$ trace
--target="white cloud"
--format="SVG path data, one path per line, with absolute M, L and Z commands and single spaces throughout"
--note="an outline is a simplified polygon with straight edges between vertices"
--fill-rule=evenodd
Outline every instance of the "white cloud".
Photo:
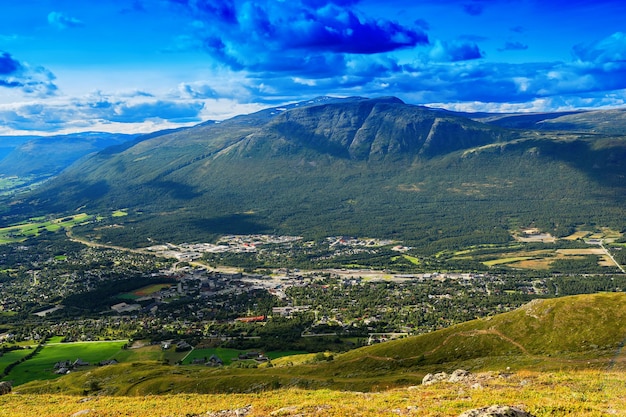
M 65 29 L 70 28 L 80 27 L 84 25 L 83 22 L 62 12 L 53 11 L 48 14 L 48 23 L 56 28 L 61 30 Z

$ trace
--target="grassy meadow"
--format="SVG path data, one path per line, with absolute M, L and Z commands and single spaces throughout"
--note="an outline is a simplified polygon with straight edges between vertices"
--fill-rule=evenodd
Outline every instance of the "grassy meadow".
M 358 416 L 367 417 L 412 415 L 427 417 L 457 416 L 464 411 L 494 404 L 515 405 L 539 417 L 557 417 L 564 416 L 591 417 L 626 415 L 626 372 L 605 370 L 591 371 L 549 372 L 533 372 L 503 373 L 491 372 L 475 374 L 471 381 L 458 383 L 443 382 L 431 385 L 421 385 L 366 393 L 351 391 L 328 390 L 284 389 L 245 394 L 193 394 L 128 396 L 36 394 L 21 394 L 19 388 L 15 390 L 15 395 L 0 396 L 0 417 L 63 417 L 78 415 L 153 417 L 157 416 L 184 417 L 204 415 L 216 415 L 225 410 L 234 410 L 250 406 L 248 417 L 273 416 Z
M 35 380 L 47 380 L 59 377 L 59 375 L 54 374 L 54 366 L 57 362 L 64 361 L 74 361 L 79 358 L 84 361 L 93 364 L 104 360 L 113 359 L 122 350 L 122 346 L 127 342 L 121 341 L 113 342 L 94 342 L 62 343 L 53 343 L 45 345 L 43 349 L 31 359 L 19 364 L 14 368 L 6 379 L 13 381 L 13 385 L 18 385 Z M 27 352 L 22 356 L 26 356 L 31 351 L 27 350 L 22 352 Z
M 27 222 L 0 228 L 0 244 L 5 243 L 20 242 L 30 237 L 37 236 L 44 231 L 54 232 L 64 228 L 69 228 L 77 224 L 83 223 L 93 217 L 85 213 L 81 213 L 58 219 L 48 220 L 44 218 L 34 218 Z
M 184 359 L 183 364 L 187 365 L 192 363 L 194 359 L 210 358 L 214 354 L 223 361 L 225 365 L 229 365 L 238 360 L 239 354 L 246 353 L 245 351 L 226 348 L 208 348 L 204 349 L 195 349 Z M 303 354 L 303 352 L 291 351 L 276 351 L 274 352 L 264 352 L 263 354 L 271 360 Z

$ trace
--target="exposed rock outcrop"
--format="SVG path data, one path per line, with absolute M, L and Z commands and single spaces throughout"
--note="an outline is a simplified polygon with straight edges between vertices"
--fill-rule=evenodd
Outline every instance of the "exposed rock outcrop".
M 449 382 L 453 383 L 466 382 L 473 382 L 475 378 L 470 372 L 462 369 L 457 369 L 451 374 L 447 374 L 446 372 L 442 372 L 433 374 L 428 374 L 423 378 L 422 383 L 424 385 L 429 385 L 440 382 Z
M 494 405 L 493 406 L 485 407 L 478 409 L 470 410 L 463 413 L 458 416 L 460 417 L 534 417 L 534 416 L 518 408 L 510 406 Z
M 249 405 L 244 407 L 236 409 L 216 411 L 217 412 L 208 412 L 205 416 L 216 417 L 246 417 L 250 412 L 252 407 L 253 406 Z
M 10 393 L 12 389 L 12 385 L 10 382 L 6 381 L 1 381 L 0 384 L 0 395 L 2 395 Z

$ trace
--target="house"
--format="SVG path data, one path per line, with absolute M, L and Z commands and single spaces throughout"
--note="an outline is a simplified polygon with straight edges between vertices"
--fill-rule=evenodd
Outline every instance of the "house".
M 221 366 L 224 364 L 222 360 L 217 356 L 215 354 L 211 355 L 211 356 L 206 364 L 206 365 L 211 366 Z
M 83 366 L 88 366 L 90 365 L 89 362 L 85 362 L 79 358 L 75 360 L 72 365 L 74 366 L 72 367 Z
M 55 364 L 54 367 L 55 370 L 58 370 L 62 368 L 71 368 L 72 366 L 72 362 L 68 360 L 66 361 L 60 361 Z

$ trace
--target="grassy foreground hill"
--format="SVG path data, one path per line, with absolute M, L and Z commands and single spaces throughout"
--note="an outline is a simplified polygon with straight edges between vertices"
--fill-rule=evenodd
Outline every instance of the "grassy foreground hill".
M 622 351 L 626 334 L 626 293 L 603 293 L 534 301 L 516 310 L 485 319 L 476 320 L 431 333 L 362 348 L 335 356 L 333 360 L 310 361 L 302 364 L 284 359 L 269 367 L 254 369 L 213 369 L 189 366 L 166 366 L 155 362 L 127 363 L 74 373 L 53 381 L 34 382 L 16 387 L 17 396 L 0 397 L 3 408 L 13 402 L 33 411 L 18 415 L 71 415 L 69 410 L 96 409 L 98 415 L 151 415 L 141 408 L 159 410 L 160 415 L 192 415 L 253 404 L 251 415 L 265 415 L 285 407 L 291 407 L 278 415 L 376 415 L 393 413 L 432 416 L 458 415 L 464 409 L 497 403 L 520 404 L 538 416 L 575 415 L 579 416 L 622 415 L 626 412 L 626 401 L 622 395 L 626 386 L 626 357 Z M 472 379 L 455 383 L 443 382 L 430 386 L 418 386 L 426 373 L 453 372 L 456 368 L 472 371 Z M 57 414 L 41 411 L 45 402 L 70 404 L 67 414 Z
M 436 417 L 457 416 L 464 411 L 493 404 L 515 405 L 537 417 L 559 417 L 563 416 L 592 417 L 626 415 L 626 398 L 623 394 L 626 387 L 625 372 L 597 370 L 540 373 L 524 371 L 512 374 L 482 374 L 479 385 L 448 383 L 400 388 L 371 393 L 330 390 L 285 389 L 247 394 L 189 394 L 132 396 L 118 397 L 97 395 L 73 396 L 58 394 L 21 394 L 0 396 L 0 417 L 59 417 L 82 416 L 115 417 L 121 416 L 144 417 L 247 416 L 251 417 L 282 416 L 346 417 L 411 416 Z

